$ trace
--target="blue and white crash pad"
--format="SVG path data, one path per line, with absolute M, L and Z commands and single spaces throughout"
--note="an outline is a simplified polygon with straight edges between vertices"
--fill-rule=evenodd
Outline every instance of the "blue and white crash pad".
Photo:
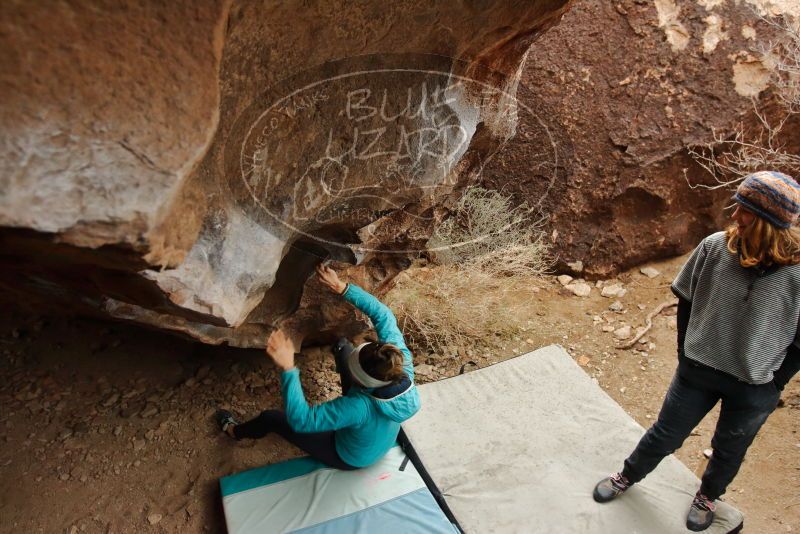
M 654 472 L 615 501 L 601 505 L 591 499 L 594 483 L 621 467 L 623 460 L 633 449 L 645 430 L 596 384 L 560 346 L 550 346 L 470 373 L 419 386 L 423 409 L 403 425 L 399 447 L 392 448 L 382 460 L 368 468 L 347 472 L 334 470 L 305 457 L 222 478 L 221 485 L 229 534 L 294 532 L 331 534 L 496 533 L 571 534 L 689 534 L 684 519 L 700 480 L 674 456 L 666 457 Z M 731 505 L 720 501 L 715 521 L 705 534 L 733 534 L 741 530 L 744 516 Z
M 439 506 L 415 467 L 400 447 L 396 445 L 379 462 L 367 468 L 351 471 L 336 470 L 308 457 L 295 459 L 254 469 L 222 478 L 220 482 L 228 534 L 280 533 L 291 532 L 310 534 L 371 533 L 392 534 L 458 533 L 458 529 L 450 522 Z

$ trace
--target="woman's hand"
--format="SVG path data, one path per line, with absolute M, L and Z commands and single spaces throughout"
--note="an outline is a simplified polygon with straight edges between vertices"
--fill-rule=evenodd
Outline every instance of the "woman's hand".
M 267 341 L 266 352 L 279 368 L 286 372 L 295 366 L 294 362 L 295 344 L 290 336 L 284 330 L 278 329 L 271 333 Z
M 332 269 L 322 264 L 319 264 L 316 269 L 322 283 L 337 294 L 343 294 L 347 287 L 347 284 L 341 281 L 338 277 L 337 273 Z

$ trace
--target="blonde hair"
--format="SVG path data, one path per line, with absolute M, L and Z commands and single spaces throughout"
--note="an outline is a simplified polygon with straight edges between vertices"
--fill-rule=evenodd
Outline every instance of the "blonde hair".
M 367 351 L 362 350 L 359 360 L 363 369 L 371 376 L 380 380 L 395 382 L 405 376 L 405 372 L 403 368 L 404 356 L 401 350 L 397 347 L 391 344 L 371 343 Z
M 746 268 L 761 265 L 765 267 L 776 265 L 791 265 L 800 264 L 800 228 L 794 226 L 786 229 L 778 228 L 761 217 L 756 216 L 752 223 L 740 234 L 738 227 L 734 224 L 726 229 L 727 247 L 730 252 L 739 255 L 740 264 Z

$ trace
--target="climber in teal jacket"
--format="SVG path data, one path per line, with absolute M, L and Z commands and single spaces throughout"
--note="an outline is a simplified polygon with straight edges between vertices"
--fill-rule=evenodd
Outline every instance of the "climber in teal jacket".
M 415 384 L 412 355 L 407 346 L 390 309 L 376 298 L 356 285 L 343 283 L 332 269 L 319 265 L 317 272 L 323 284 L 337 293 L 369 317 L 379 340 L 354 346 L 343 337 L 332 347 L 341 380 L 343 395 L 331 401 L 311 406 L 306 400 L 294 360 L 299 343 L 280 329 L 272 333 L 267 343 L 267 353 L 282 370 L 281 382 L 285 411 L 269 410 L 244 423 L 239 423 L 229 411 L 217 411 L 217 420 L 223 431 L 237 439 L 262 437 L 271 432 L 276 432 L 315 458 L 335 468 L 354 469 L 367 466 L 378 460 L 395 444 L 401 423 L 417 412 L 421 404 Z

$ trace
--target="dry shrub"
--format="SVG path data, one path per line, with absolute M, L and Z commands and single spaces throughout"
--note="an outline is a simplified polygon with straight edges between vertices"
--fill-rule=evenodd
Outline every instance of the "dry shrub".
M 499 192 L 478 187 L 472 187 L 467 189 L 455 207 L 451 216 L 436 229 L 428 243 L 428 248 L 437 263 L 441 265 L 458 265 L 470 270 L 488 273 L 528 276 L 537 276 L 546 271 L 548 265 L 548 246 L 542 228 L 545 217 L 535 217 L 533 211 L 525 204 L 514 206 L 511 197 Z
M 783 126 L 790 115 L 785 116 L 779 123 L 770 122 L 764 113 L 755 106 L 755 112 L 759 125 L 754 129 L 746 130 L 742 124 L 738 125 L 731 136 L 727 136 L 714 132 L 714 140 L 702 146 L 689 148 L 690 155 L 707 171 L 714 177 L 714 184 L 694 183 L 687 179 L 691 188 L 714 190 L 723 188 L 735 189 L 746 176 L 757 171 L 770 170 L 777 170 L 793 176 L 800 174 L 800 156 L 785 149 Z
M 402 329 L 412 345 L 436 351 L 477 345 L 490 336 L 509 336 L 519 332 L 523 324 L 524 308 L 531 306 L 525 296 L 551 263 L 548 244 L 542 229 L 544 218 L 534 217 L 527 205 L 513 206 L 510 198 L 498 192 L 475 187 L 467 190 L 449 218 L 435 230 L 427 245 L 436 264 L 432 267 L 413 268 L 402 274 L 386 299 L 397 315 Z

